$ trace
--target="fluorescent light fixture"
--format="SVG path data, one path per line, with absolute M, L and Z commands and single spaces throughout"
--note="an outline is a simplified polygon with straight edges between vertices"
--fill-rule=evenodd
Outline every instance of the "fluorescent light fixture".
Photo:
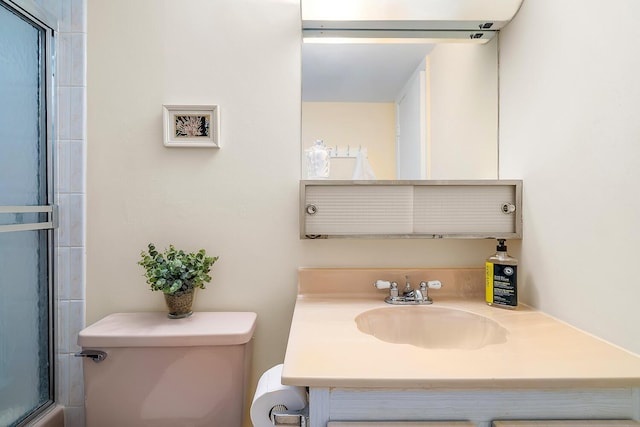
M 429 30 L 373 30 L 351 29 L 303 29 L 302 34 L 304 43 L 345 44 L 350 43 L 354 44 L 361 43 L 430 43 L 462 43 L 485 44 L 495 36 L 496 32 L 492 31 L 473 31 L 461 30 L 457 31 Z

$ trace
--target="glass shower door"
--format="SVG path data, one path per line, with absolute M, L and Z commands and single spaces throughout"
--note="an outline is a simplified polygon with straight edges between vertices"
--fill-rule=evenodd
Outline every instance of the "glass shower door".
M 52 402 L 52 359 L 51 284 L 52 272 L 51 255 L 55 212 L 51 200 L 51 151 L 48 143 L 47 94 L 51 61 L 48 59 L 50 30 L 13 8 L 7 2 L 0 0 L 0 426 L 18 426 Z

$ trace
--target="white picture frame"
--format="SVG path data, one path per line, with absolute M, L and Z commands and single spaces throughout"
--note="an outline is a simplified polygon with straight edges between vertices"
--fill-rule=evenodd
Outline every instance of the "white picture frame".
M 219 139 L 220 131 L 220 109 L 218 105 L 163 105 L 163 129 L 164 145 L 167 147 L 207 147 L 220 148 L 220 143 Z

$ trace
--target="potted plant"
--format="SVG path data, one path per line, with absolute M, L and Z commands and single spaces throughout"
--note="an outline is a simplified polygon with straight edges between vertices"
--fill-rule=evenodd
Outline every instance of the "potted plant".
M 191 308 L 194 294 L 196 288 L 205 289 L 205 283 L 211 282 L 210 269 L 219 257 L 208 257 L 204 248 L 196 252 L 186 252 L 182 250 L 177 250 L 172 244 L 163 252 L 159 252 L 153 243 L 149 243 L 147 251 L 141 251 L 141 259 L 137 262 L 145 269 L 146 282 L 151 286 L 151 290 L 163 292 L 169 311 L 168 318 L 181 318 L 190 316 L 192 312 Z

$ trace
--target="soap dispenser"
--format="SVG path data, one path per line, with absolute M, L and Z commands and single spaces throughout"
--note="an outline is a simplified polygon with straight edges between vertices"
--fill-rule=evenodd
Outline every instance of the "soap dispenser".
M 487 258 L 485 265 L 486 287 L 486 300 L 487 304 L 494 306 L 513 309 L 517 307 L 518 303 L 517 292 L 517 259 L 510 256 L 507 252 L 507 248 L 505 244 L 505 239 L 498 239 L 498 243 L 495 254 Z

